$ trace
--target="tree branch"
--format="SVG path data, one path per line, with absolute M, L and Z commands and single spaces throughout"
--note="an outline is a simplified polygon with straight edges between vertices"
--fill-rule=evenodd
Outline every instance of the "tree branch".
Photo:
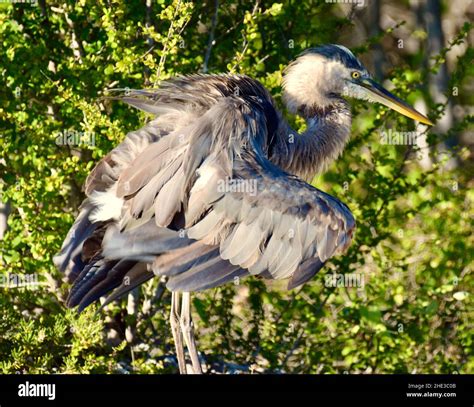
M 207 73 L 208 69 L 208 64 L 211 54 L 212 47 L 214 46 L 215 42 L 214 35 L 215 37 L 215 30 L 217 23 L 218 18 L 219 0 L 215 0 L 214 7 L 214 13 L 211 22 L 211 28 L 209 36 L 208 45 L 206 50 L 205 57 L 203 65 L 203 73 Z

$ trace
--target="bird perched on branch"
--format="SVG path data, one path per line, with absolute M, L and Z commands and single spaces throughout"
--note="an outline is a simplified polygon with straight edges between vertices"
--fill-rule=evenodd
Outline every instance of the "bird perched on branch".
M 271 95 L 258 81 L 242 75 L 192 75 L 166 80 L 155 90 L 130 90 L 120 100 L 157 117 L 142 128 L 127 135 L 123 142 L 101 160 L 87 178 L 84 189 L 87 196 L 59 254 L 54 259 L 56 265 L 73 283 L 66 306 L 82 309 L 107 294 L 106 305 L 154 276 L 166 276 L 168 288 L 172 293 L 170 321 L 181 374 L 186 372 L 183 338 L 188 349 L 194 373 L 202 372 L 195 342 L 190 310 L 190 293 L 212 288 L 249 275 L 272 279 L 287 279 L 289 290 L 304 283 L 318 272 L 329 258 L 345 251 L 351 243 L 355 227 L 355 221 L 348 207 L 337 199 L 310 185 L 311 180 L 341 154 L 350 137 L 351 113 L 346 96 L 381 103 L 419 122 L 432 124 L 427 118 L 374 82 L 365 68 L 349 49 L 339 45 L 327 45 L 307 50 L 288 66 L 283 81 L 284 100 L 289 111 L 306 118 L 307 128 L 301 135 L 292 129 L 277 108 Z

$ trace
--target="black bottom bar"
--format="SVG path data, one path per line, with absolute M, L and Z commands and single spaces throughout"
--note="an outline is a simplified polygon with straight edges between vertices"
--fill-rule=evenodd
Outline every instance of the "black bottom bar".
M 133 407 L 132 402 L 174 400 L 280 400 L 371 401 L 390 400 L 416 405 L 461 405 L 472 406 L 474 401 L 474 376 L 470 375 L 326 375 L 322 376 L 310 375 L 220 375 L 210 376 L 146 375 L 0 375 L 0 406 L 5 407 L 21 405 L 64 405 L 76 401 L 90 401 L 101 402 L 120 401 Z

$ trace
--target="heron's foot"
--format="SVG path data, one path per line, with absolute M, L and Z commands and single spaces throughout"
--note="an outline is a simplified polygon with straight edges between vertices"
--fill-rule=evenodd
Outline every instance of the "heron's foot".
M 180 375 L 189 373 L 196 374 L 202 374 L 203 372 L 198 353 L 195 338 L 193 324 L 191 314 L 190 292 L 181 293 L 177 292 L 172 292 L 170 320 L 170 324 L 175 345 Z M 183 343 L 183 337 L 191 360 L 191 366 L 187 367 Z
M 179 370 L 180 374 L 187 374 L 185 357 L 183 343 L 183 338 L 180 327 L 179 309 L 180 303 L 180 293 L 176 292 L 172 292 L 171 306 L 170 319 L 170 324 L 171 328 L 176 350 L 176 355 L 178 362 Z
M 180 319 L 181 331 L 183 335 L 186 345 L 188 349 L 192 364 L 192 369 L 194 374 L 202 374 L 202 367 L 200 362 L 196 344 L 195 340 L 194 329 L 191 314 L 191 308 L 190 293 L 185 291 L 182 298 L 182 307 Z

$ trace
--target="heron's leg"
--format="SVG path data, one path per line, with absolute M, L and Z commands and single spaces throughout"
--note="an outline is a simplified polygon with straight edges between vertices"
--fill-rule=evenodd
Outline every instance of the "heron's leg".
M 170 324 L 175 345 L 176 352 L 180 374 L 187 374 L 186 365 L 183 344 L 183 339 L 180 326 L 179 312 L 180 304 L 180 292 L 172 292 L 171 301 Z
M 193 324 L 191 316 L 191 308 L 190 293 L 185 291 L 182 295 L 182 307 L 180 320 L 181 326 L 181 330 L 183 334 L 185 342 L 189 352 L 193 368 L 193 372 L 196 374 L 202 374 L 202 368 L 200 363 L 196 345 L 195 340 L 194 333 Z

